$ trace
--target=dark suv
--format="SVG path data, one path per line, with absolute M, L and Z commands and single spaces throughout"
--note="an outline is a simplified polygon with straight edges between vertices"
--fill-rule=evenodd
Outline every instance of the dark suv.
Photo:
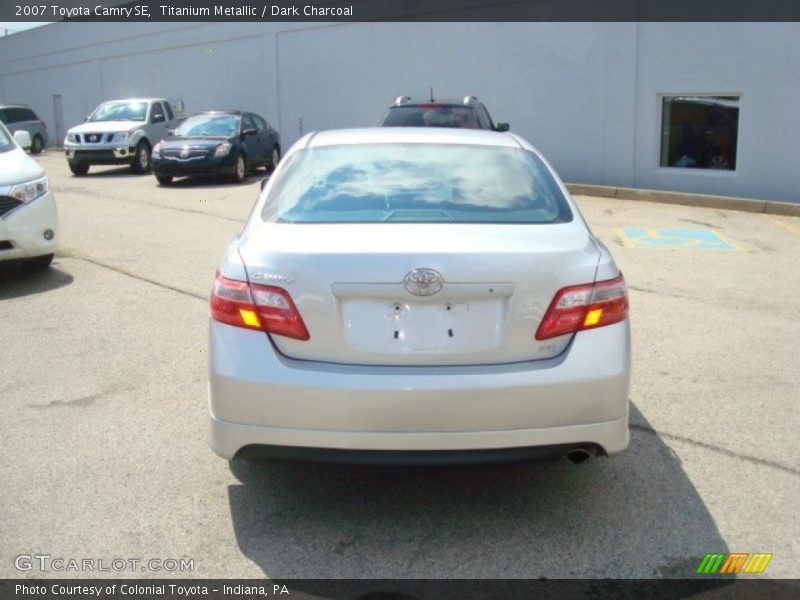
M 500 123 L 494 124 L 485 106 L 475 96 L 467 96 L 462 99 L 446 99 L 434 100 L 432 97 L 428 99 L 414 98 L 407 96 L 399 96 L 378 125 L 382 127 L 410 126 L 423 127 L 442 127 L 484 129 L 499 131 L 507 131 L 509 127 L 508 123 Z
M 0 120 L 8 129 L 12 134 L 20 130 L 28 131 L 31 137 L 31 143 L 30 152 L 33 154 L 39 154 L 46 145 L 48 140 L 46 124 L 26 105 L 6 105 L 0 104 Z

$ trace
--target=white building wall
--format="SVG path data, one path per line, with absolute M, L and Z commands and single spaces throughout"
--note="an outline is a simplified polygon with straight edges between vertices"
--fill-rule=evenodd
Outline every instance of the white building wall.
M 103 99 L 152 95 L 184 100 L 187 112 L 216 108 L 237 108 L 258 112 L 279 127 L 286 147 L 304 132 L 316 129 L 374 125 L 397 94 L 425 94 L 431 86 L 437 96 L 474 94 L 485 102 L 496 121 L 510 121 L 512 129 L 539 147 L 568 181 L 677 190 L 800 201 L 800 156 L 792 146 L 800 126 L 800 24 L 538 23 L 357 23 L 317 25 L 302 23 L 163 23 L 141 24 L 58 23 L 0 39 L 0 102 L 27 102 L 54 129 L 53 95 L 61 94 L 66 128 L 78 123 Z M 737 171 L 733 172 L 659 168 L 661 94 L 741 94 Z
M 636 156 L 634 185 L 638 187 L 800 201 L 800 153 L 797 148 L 800 131 L 800 23 L 652 23 L 640 25 L 637 59 L 636 112 Z M 658 167 L 660 136 L 660 94 L 688 94 L 741 95 L 736 172 L 691 169 L 679 170 Z

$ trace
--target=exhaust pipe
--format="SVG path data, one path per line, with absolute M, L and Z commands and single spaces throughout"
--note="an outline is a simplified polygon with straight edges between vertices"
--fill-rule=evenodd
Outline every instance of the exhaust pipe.
M 585 462 L 591 458 L 591 454 L 587 450 L 583 449 L 575 449 L 566 454 L 567 459 L 574 464 L 579 464 Z

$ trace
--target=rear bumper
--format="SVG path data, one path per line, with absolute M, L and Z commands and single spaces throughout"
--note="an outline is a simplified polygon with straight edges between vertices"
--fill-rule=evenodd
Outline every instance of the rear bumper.
M 58 221 L 56 205 L 52 190 L 42 196 L 0 217 L 0 261 L 28 258 L 56 253 L 58 245 Z M 54 237 L 48 241 L 44 236 L 45 230 L 51 230 Z
M 291 360 L 276 353 L 265 334 L 213 322 L 210 329 L 210 445 L 218 455 L 230 459 L 242 448 L 253 445 L 380 451 L 437 451 L 505 449 L 562 445 L 597 445 L 608 455 L 622 451 L 628 444 L 628 395 L 630 371 L 629 327 L 627 322 L 578 333 L 566 351 L 554 359 L 513 364 L 464 367 L 366 367 Z
M 565 455 L 569 450 L 579 448 L 598 448 L 608 455 L 619 453 L 627 447 L 629 440 L 628 413 L 624 417 L 608 422 L 584 425 L 522 430 L 440 433 L 425 433 L 345 432 L 276 428 L 243 425 L 218 420 L 211 415 L 210 444 L 215 453 L 224 458 L 231 459 L 241 450 L 263 450 L 264 455 L 282 458 L 318 460 L 329 462 L 365 463 L 435 464 L 472 463 L 521 460 Z

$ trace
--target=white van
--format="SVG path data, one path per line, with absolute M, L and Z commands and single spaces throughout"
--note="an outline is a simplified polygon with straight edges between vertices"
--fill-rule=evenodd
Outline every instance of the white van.
M 56 206 L 49 179 L 40 165 L 25 152 L 24 148 L 30 148 L 32 141 L 28 131 L 18 131 L 12 136 L 4 125 L 0 124 L 0 261 L 23 259 L 29 267 L 43 269 L 50 265 L 58 244 L 58 222 Z

